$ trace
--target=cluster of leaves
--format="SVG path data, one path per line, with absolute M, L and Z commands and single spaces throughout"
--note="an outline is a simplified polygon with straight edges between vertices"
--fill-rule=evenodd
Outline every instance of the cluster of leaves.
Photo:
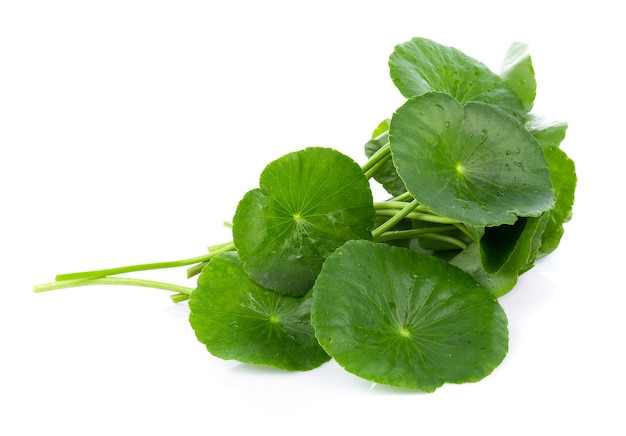
M 420 37 L 396 46 L 389 60 L 391 78 L 407 101 L 390 118 L 381 122 L 364 148 L 369 161 L 362 167 L 346 155 L 329 148 L 314 147 L 290 153 L 270 163 L 261 174 L 259 188 L 249 191 L 238 205 L 232 223 L 232 242 L 210 248 L 207 255 L 185 260 L 61 275 L 52 283 L 35 287 L 36 291 L 95 284 L 119 284 L 157 287 L 173 291 L 173 301 L 189 300 L 190 323 L 199 339 L 215 357 L 290 370 L 310 370 L 333 358 L 348 371 L 373 382 L 431 392 L 446 382 L 457 383 L 481 380 L 498 366 L 508 351 L 507 317 L 496 299 L 513 289 L 519 276 L 559 246 L 564 223 L 570 219 L 576 183 L 575 165 L 559 147 L 568 126 L 531 113 L 536 90 L 534 70 L 525 44 L 512 44 L 499 75 L 457 50 Z M 187 275 L 199 275 L 196 289 L 145 280 L 115 277 L 120 273 L 193 264 Z M 371 179 L 379 181 L 392 198 L 375 203 L 370 186 Z

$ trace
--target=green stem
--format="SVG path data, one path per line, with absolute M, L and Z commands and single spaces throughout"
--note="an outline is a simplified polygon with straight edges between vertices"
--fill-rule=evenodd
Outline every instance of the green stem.
M 454 226 L 464 234 L 471 240 L 475 240 L 475 237 L 474 237 L 463 223 L 455 223 Z
M 403 202 L 407 201 L 412 200 L 414 199 L 411 193 L 407 192 L 403 192 L 405 193 L 398 195 L 400 196 L 395 197 L 388 201 L 395 202 Z
M 208 252 L 210 253 L 221 250 L 227 247 L 232 248 L 233 248 L 232 243 L 233 242 L 225 242 L 227 243 L 218 244 L 207 247 Z
M 190 296 L 191 295 L 179 293 L 177 294 L 173 294 L 170 296 L 171 300 L 175 303 L 179 303 L 184 301 L 189 300 Z
M 375 210 L 387 210 L 385 209 L 391 210 L 391 209 L 400 211 L 404 209 L 408 205 L 413 203 L 417 203 L 415 207 L 412 208 L 413 211 L 420 212 L 428 213 L 431 211 L 424 206 L 419 204 L 415 199 L 410 202 L 404 201 L 397 201 L 393 200 L 389 200 L 382 202 L 373 203 Z
M 192 288 L 161 282 L 149 280 L 130 278 L 106 277 L 70 280 L 59 281 L 35 286 L 32 290 L 36 293 L 45 292 L 60 289 L 84 286 L 97 285 L 113 285 L 136 286 L 160 289 L 182 294 L 189 296 L 193 292 Z
M 434 233 L 429 233 L 422 235 L 419 237 L 442 241 L 458 246 L 461 250 L 465 250 L 468 245 L 462 241 L 456 238 L 450 236 L 442 235 Z
M 382 164 L 378 162 L 384 162 L 391 157 L 391 152 L 390 145 L 391 144 L 387 143 L 383 146 L 372 155 L 362 168 L 362 170 L 368 178 L 371 177 Z
M 376 164 L 364 172 L 365 176 L 369 179 L 373 177 L 376 172 L 389 160 L 391 159 L 391 155 L 387 154 L 377 161 Z
M 444 232 L 449 231 L 455 227 L 448 225 L 444 225 L 442 226 L 438 226 L 407 230 L 403 230 L 389 231 L 382 234 L 375 239 L 375 242 L 384 242 L 393 240 L 408 239 L 416 237 L 433 233 Z
M 398 211 L 391 216 L 391 218 L 373 230 L 372 231 L 372 237 L 374 240 L 385 232 L 390 230 L 401 221 L 415 209 L 420 204 L 415 200 L 414 200 L 407 204 L 405 203 L 403 208 Z
M 408 213 L 405 218 L 421 221 L 444 224 L 455 224 L 459 223 L 459 221 L 449 218 L 429 213 L 424 213 L 412 211 L 413 212 Z M 389 216 L 393 217 L 398 213 L 398 209 L 380 209 L 376 211 L 376 216 Z
M 188 279 L 193 277 L 201 272 L 205 265 L 206 265 L 210 262 L 206 261 L 201 263 L 200 263 L 193 266 L 187 269 L 187 277 Z
M 229 243 L 224 245 L 220 248 L 210 253 L 200 256 L 188 259 L 173 261 L 142 264 L 114 268 L 81 272 L 57 275 L 55 281 L 59 282 L 73 280 L 82 280 L 99 278 L 132 272 L 171 268 L 196 264 L 209 261 L 213 257 L 222 252 L 234 250 L 235 248 L 233 243 Z

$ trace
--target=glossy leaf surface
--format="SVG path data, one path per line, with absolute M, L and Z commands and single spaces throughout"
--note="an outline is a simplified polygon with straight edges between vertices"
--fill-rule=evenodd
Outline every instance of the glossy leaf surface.
M 447 94 L 429 93 L 409 100 L 393 115 L 390 130 L 390 141 L 394 164 L 409 192 L 420 202 L 437 213 L 474 226 L 490 226 L 515 223 L 518 216 L 537 216 L 553 206 L 554 198 L 548 167 L 542 150 L 536 139 L 518 122 L 493 106 L 472 102 L 463 106 Z
M 314 288 L 311 319 L 320 343 L 333 358 L 348 371 L 373 382 L 431 392 L 446 382 L 459 383 L 480 380 L 491 372 L 503 360 L 508 348 L 508 334 L 506 317 L 501 307 L 489 292 L 462 271 L 439 259 L 406 249 L 364 241 L 350 241 L 328 258 Z
M 198 280 L 198 286 L 193 292 L 189 301 L 191 313 L 189 319 L 199 341 L 205 344 L 210 353 L 223 359 L 232 359 L 246 363 L 269 366 L 287 370 L 307 370 L 317 367 L 330 358 L 317 343 L 310 321 L 310 297 L 296 298 L 281 295 L 263 288 L 250 280 L 235 252 L 228 252 L 216 256 L 203 270 Z
M 369 184 L 360 167 L 350 158 L 333 149 L 313 147 L 304 150 L 288 154 L 269 164 L 261 174 L 260 187 L 247 193 L 238 205 L 233 221 L 233 238 L 244 266 L 254 281 L 264 287 L 286 295 L 303 296 L 312 286 L 326 257 L 349 239 L 371 239 L 371 230 L 374 220 L 373 200 Z

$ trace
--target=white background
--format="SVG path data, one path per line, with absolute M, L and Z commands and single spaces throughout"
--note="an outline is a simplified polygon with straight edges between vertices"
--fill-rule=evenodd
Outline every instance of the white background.
M 626 435 L 624 335 L 623 224 L 624 113 L 623 16 L 614 2 L 359 1 L 60 1 L 6 0 L 0 7 L 0 435 L 272 434 L 365 434 L 403 432 L 418 434 L 576 434 Z M 334 361 L 307 373 L 288 373 L 222 361 L 208 354 L 188 326 L 186 304 L 172 305 L 166 292 L 150 289 L 103 287 L 80 288 L 33 295 L 32 285 L 50 281 L 59 273 L 203 255 L 206 246 L 230 240 L 222 222 L 229 220 L 240 197 L 256 185 L 263 166 L 284 153 L 315 145 L 334 147 L 364 164 L 362 146 L 378 122 L 390 115 L 403 100 L 388 77 L 387 59 L 396 44 L 420 35 L 460 49 L 497 70 L 510 42 L 529 42 L 538 81 L 536 112 L 570 122 L 563 149 L 576 161 L 579 179 L 575 211 L 559 250 L 522 277 L 515 290 L 501 299 L 510 322 L 510 352 L 500 368 L 478 384 L 447 385 L 428 395 L 377 386 L 344 372 Z M 182 270 L 140 275 L 191 286 Z

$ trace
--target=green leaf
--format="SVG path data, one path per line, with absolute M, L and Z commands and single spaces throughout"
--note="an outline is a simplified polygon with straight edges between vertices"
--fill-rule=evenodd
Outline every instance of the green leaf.
M 394 164 L 408 191 L 421 203 L 440 215 L 455 219 L 473 226 L 491 226 L 514 223 L 518 216 L 537 216 L 554 206 L 554 196 L 548 167 L 542 150 L 536 139 L 517 121 L 496 108 L 487 104 L 472 102 L 463 106 L 449 95 L 440 93 L 429 93 L 408 100 L 393 116 L 390 129 L 390 142 Z
M 555 190 L 556 204 L 549 212 L 549 219 L 545 230 L 542 236 L 542 243 L 538 257 L 544 257 L 553 251 L 557 248 L 564 233 L 563 224 L 571 219 L 575 196 L 575 192 L 577 181 L 576 171 L 574 162 L 570 159 L 564 151 L 558 148 L 549 148 L 544 150 L 545 155 L 549 166 L 551 180 Z
M 515 93 L 522 103 L 527 112 L 531 110 L 536 94 L 536 82 L 534 70 L 531 57 L 530 57 L 527 44 L 516 42 L 511 45 L 506 55 L 501 68 L 500 75 L 511 90 Z
M 374 220 L 373 200 L 368 181 L 359 165 L 350 158 L 337 151 L 327 148 L 313 147 L 286 155 L 269 164 L 260 176 L 260 188 L 248 192 L 238 205 L 233 221 L 233 239 L 243 263 L 253 280 L 262 286 L 286 295 L 301 296 L 311 289 L 325 259 L 338 247 L 349 239 L 371 239 L 371 230 Z
M 565 121 L 555 120 L 537 115 L 531 114 L 525 125 L 526 127 L 539 142 L 544 149 L 551 148 L 558 148 L 565 137 L 568 125 Z
M 406 188 L 403 182 L 399 177 L 391 160 L 387 160 L 375 173 L 373 177 L 377 181 L 382 184 L 386 191 L 393 196 L 398 196 L 406 192 Z M 389 143 L 388 131 L 390 123 L 390 118 L 380 123 L 374 131 L 370 140 L 364 146 L 366 156 L 369 158 L 381 148 Z
M 407 42 L 397 45 L 389 59 L 390 72 L 392 80 L 403 96 L 409 98 L 431 92 L 440 92 L 449 94 L 462 103 L 473 101 L 481 102 L 497 106 L 508 114 L 521 120 L 525 120 L 526 109 L 518 97 L 508 86 L 504 80 L 483 64 L 454 48 L 439 44 L 431 40 L 420 38 L 415 38 Z
M 445 382 L 458 383 L 477 381 L 490 374 L 506 355 L 508 347 L 508 333 L 505 313 L 498 303 L 487 291 L 464 272 L 437 258 L 405 249 L 366 241 L 349 241 L 328 258 L 313 289 L 313 299 L 311 317 L 320 344 L 347 371 L 373 382 L 431 392 Z
M 516 241 L 512 251 L 509 243 L 498 263 L 485 262 L 485 254 L 481 252 L 480 243 L 472 243 L 464 250 L 451 259 L 449 263 L 468 273 L 478 282 L 487 289 L 497 298 L 501 297 L 513 289 L 520 275 L 532 267 L 541 244 L 541 238 L 548 220 L 548 213 L 536 218 L 527 218 L 521 219 L 520 224 L 509 230 L 513 234 L 517 233 L 523 224 L 523 229 Z
M 330 359 L 319 345 L 315 337 L 313 328 L 310 323 L 310 297 L 296 298 L 281 295 L 263 288 L 250 280 L 235 252 L 228 252 L 217 255 L 203 270 L 198 280 L 198 287 L 193 291 L 189 301 L 190 313 L 189 320 L 199 341 L 203 343 L 211 354 L 226 360 L 232 359 L 245 363 L 264 365 L 287 370 L 307 370 L 317 367 Z
M 485 228 L 483 236 L 481 237 L 479 245 L 482 265 L 486 272 L 491 273 L 495 273 L 501 269 L 512 254 L 523 231 L 527 222 L 527 218 L 520 218 L 513 224 L 505 224 L 498 226 Z
M 550 176 L 555 192 L 555 206 L 549 211 L 550 216 L 542 238 L 542 245 L 537 257 L 544 257 L 557 248 L 564 233 L 563 224 L 571 219 L 577 181 L 575 164 L 560 147 L 561 143 L 565 137 L 568 126 L 566 122 L 555 120 L 540 116 L 533 116 L 526 122 L 526 127 L 539 142 L 543 149 L 550 172 Z

